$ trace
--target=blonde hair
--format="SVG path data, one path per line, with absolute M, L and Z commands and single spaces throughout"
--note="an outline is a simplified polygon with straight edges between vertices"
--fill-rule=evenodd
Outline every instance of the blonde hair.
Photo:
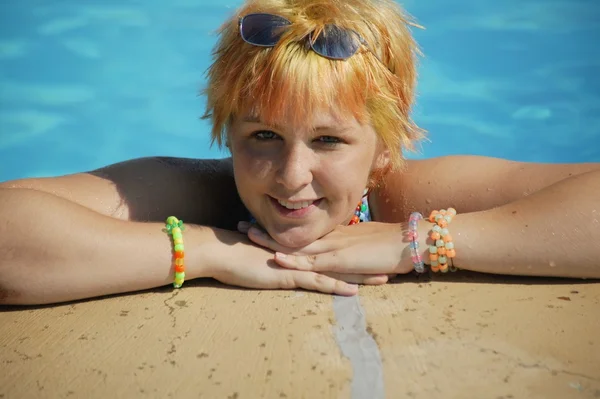
M 213 54 L 214 61 L 208 70 L 207 107 L 204 117 L 212 121 L 212 140 L 221 146 L 225 142 L 228 127 L 233 117 L 251 114 L 274 126 L 300 126 L 316 111 L 324 109 L 337 111 L 341 116 L 351 114 L 361 123 L 370 123 L 390 153 L 392 165 L 397 167 L 403 165 L 402 148 L 413 149 L 414 142 L 422 138 L 424 132 L 410 118 L 416 81 L 416 56 L 420 53 L 410 31 L 410 26 L 416 26 L 393 0 L 249 0 L 219 30 L 220 37 Z M 322 29 L 326 23 L 357 31 L 377 57 L 367 51 L 355 55 L 344 61 L 332 61 L 317 54 L 306 46 L 306 39 L 311 32 Z M 290 20 L 292 24 L 274 48 L 266 48 L 246 44 L 239 34 L 238 17 L 258 12 L 276 14 Z

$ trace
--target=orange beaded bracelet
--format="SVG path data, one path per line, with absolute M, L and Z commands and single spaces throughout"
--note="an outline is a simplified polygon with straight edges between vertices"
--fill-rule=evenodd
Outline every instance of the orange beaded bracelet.
M 456 255 L 454 244 L 448 229 L 448 226 L 457 213 L 454 208 L 448 208 L 448 210 L 432 211 L 428 219 L 434 225 L 430 233 L 430 237 L 434 243 L 429 248 L 429 255 L 431 270 L 435 272 L 447 273 L 449 270 L 453 272 L 457 270 L 453 265 L 453 259 Z M 452 265 L 449 267 L 448 262 Z

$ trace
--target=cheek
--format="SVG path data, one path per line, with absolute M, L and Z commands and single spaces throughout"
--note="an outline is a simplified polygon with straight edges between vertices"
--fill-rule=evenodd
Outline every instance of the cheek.
M 353 191 L 357 191 L 358 187 L 366 184 L 370 171 L 372 162 L 372 158 L 364 152 L 357 152 L 353 153 L 347 153 L 338 159 L 329 159 L 323 160 L 321 168 L 321 174 L 325 177 L 323 183 L 335 188 Z
M 236 150 L 232 152 L 234 176 L 239 195 L 244 203 L 251 202 L 253 197 L 254 193 L 266 191 L 264 187 L 268 185 L 270 173 L 272 166 L 272 162 L 264 160 L 257 159 L 249 153 Z
M 261 166 L 262 162 L 259 161 L 257 157 L 253 155 L 251 151 L 245 146 L 239 143 L 234 143 L 231 148 L 231 155 L 232 153 L 234 171 L 236 176 L 243 176 L 247 178 L 251 178 L 256 175 L 257 171 L 261 170 Z

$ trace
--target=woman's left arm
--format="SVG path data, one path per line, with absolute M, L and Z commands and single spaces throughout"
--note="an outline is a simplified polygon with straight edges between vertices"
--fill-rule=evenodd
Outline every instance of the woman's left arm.
M 466 213 L 453 201 L 447 201 L 452 194 L 445 197 L 438 192 L 440 199 L 437 208 L 455 207 L 460 212 L 448 226 L 456 247 L 455 265 L 462 269 L 486 273 L 584 278 L 600 278 L 600 169 L 588 163 L 588 170 L 572 171 L 562 178 L 549 176 L 544 183 L 541 176 L 527 184 L 514 178 L 514 186 L 522 188 L 524 184 L 537 187 L 533 192 L 515 196 L 511 201 L 505 200 L 486 209 L 467 208 Z M 278 254 L 275 259 L 281 266 L 302 270 L 331 271 L 350 273 L 405 273 L 413 269 L 407 237 L 407 202 L 383 202 L 390 215 L 399 213 L 394 211 L 404 207 L 402 216 L 392 216 L 399 219 L 340 228 L 300 251 L 288 251 L 267 238 L 250 234 L 250 238 L 257 243 L 288 255 Z M 422 220 L 418 225 L 420 246 L 424 259 L 430 242 L 426 238 L 433 224 Z M 496 185 L 496 189 L 504 189 Z
M 447 156 L 423 160 L 408 160 L 404 169 L 400 171 L 389 173 L 380 188 L 374 191 L 370 197 L 370 204 L 377 221 L 388 222 L 405 222 L 412 211 L 428 214 L 433 210 L 450 207 L 454 207 L 462 213 L 476 212 L 497 207 L 519 200 L 560 181 L 595 170 L 600 170 L 600 163 L 558 164 L 519 162 L 496 158 L 477 156 Z
M 600 170 L 595 170 L 564 179 L 525 197 L 492 209 L 458 215 L 449 226 L 456 248 L 455 265 L 463 269 L 488 273 L 520 275 L 586 278 L 600 278 Z M 423 222 L 420 226 L 421 234 L 426 234 L 431 227 L 431 223 Z
M 560 164 L 526 163 L 479 156 L 451 156 L 422 161 L 410 161 L 404 174 L 390 176 L 390 180 L 375 198 L 376 215 L 382 222 L 404 222 L 412 211 L 420 211 L 426 216 L 433 210 L 453 207 L 461 213 L 450 226 L 457 250 L 456 264 L 465 269 L 482 272 L 509 274 L 572 277 L 600 277 L 600 163 Z M 427 233 L 430 226 L 423 222 L 420 227 L 422 235 Z

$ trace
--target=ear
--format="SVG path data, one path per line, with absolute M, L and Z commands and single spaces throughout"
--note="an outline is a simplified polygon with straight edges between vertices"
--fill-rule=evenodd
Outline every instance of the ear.
M 384 169 L 388 169 L 391 163 L 391 158 L 390 153 L 388 149 L 382 149 L 376 158 L 373 166 L 373 170 L 377 170 L 378 169 L 382 170 Z
M 374 189 L 380 185 L 384 179 L 385 176 L 392 168 L 391 158 L 389 150 L 383 149 L 376 157 L 374 161 L 367 188 L 370 190 Z

